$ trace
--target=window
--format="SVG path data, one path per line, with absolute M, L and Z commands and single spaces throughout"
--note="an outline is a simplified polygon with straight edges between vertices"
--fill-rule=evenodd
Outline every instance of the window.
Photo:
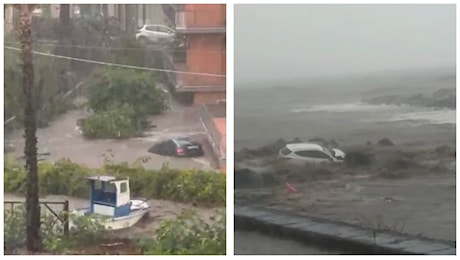
M 307 150 L 305 151 L 299 151 L 295 152 L 295 154 L 303 157 L 306 157 L 318 159 L 331 159 L 328 155 L 320 151 L 311 150 Z
M 159 32 L 168 33 L 172 34 L 173 32 L 171 29 L 165 26 L 158 26 L 157 29 Z
M 176 140 L 179 145 L 188 145 L 193 141 L 189 138 L 179 138 L 177 139 Z
M 146 26 L 146 30 L 151 31 L 157 31 L 157 26 L 149 25 L 151 26 Z
M 106 192 L 116 192 L 116 187 L 115 185 L 111 183 L 107 183 L 105 189 Z
M 120 186 L 120 193 L 124 193 L 127 192 L 127 183 L 121 183 Z
M 158 26 L 157 29 L 159 32 L 168 33 L 169 33 L 169 30 L 166 28 L 162 26 Z
M 281 149 L 280 153 L 284 155 L 287 155 L 291 153 L 291 152 L 287 147 L 283 147 L 285 148 Z

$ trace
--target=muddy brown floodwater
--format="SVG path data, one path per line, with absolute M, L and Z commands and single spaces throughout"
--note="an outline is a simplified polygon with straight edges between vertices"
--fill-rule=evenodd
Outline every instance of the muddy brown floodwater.
M 158 127 L 148 132 L 145 137 L 122 140 L 88 140 L 83 137 L 76 124 L 78 119 L 84 118 L 88 115 L 85 111 L 77 110 L 71 111 L 59 117 L 48 127 L 43 129 L 39 129 L 37 133 L 38 141 L 38 149 L 39 153 L 50 153 L 50 155 L 43 158 L 49 161 L 54 161 L 64 158 L 68 158 L 73 161 L 79 163 L 92 167 L 101 167 L 104 162 L 104 154 L 113 154 L 112 160 L 118 162 L 133 162 L 142 157 L 147 157 L 151 159 L 143 165 L 147 168 L 156 169 L 160 169 L 164 163 L 174 168 L 213 169 L 209 146 L 205 137 L 204 132 L 199 120 L 198 109 L 191 107 L 177 107 L 173 111 L 169 111 L 159 116 L 152 117 L 152 123 Z M 164 139 L 180 136 L 189 136 L 202 142 L 204 146 L 206 156 L 198 158 L 180 158 L 170 157 L 149 153 L 147 150 L 156 142 Z M 17 158 L 23 156 L 24 139 L 22 130 L 18 130 L 11 137 L 11 142 L 16 148 L 12 155 Z
M 290 211 L 302 214 L 335 220 L 373 228 L 389 229 L 437 239 L 456 240 L 456 197 L 455 174 L 441 174 L 436 176 L 427 176 L 409 179 L 393 180 L 360 178 L 357 176 L 326 181 L 318 181 L 300 184 L 292 183 L 297 192 L 288 194 L 285 187 L 277 187 L 269 189 L 253 189 L 236 191 L 236 200 L 245 201 L 250 200 L 253 205 L 262 205 L 267 207 Z

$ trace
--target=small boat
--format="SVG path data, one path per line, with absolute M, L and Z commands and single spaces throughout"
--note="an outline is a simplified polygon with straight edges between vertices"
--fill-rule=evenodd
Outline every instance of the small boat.
M 150 211 L 150 206 L 147 201 L 139 199 L 138 200 L 130 198 L 129 178 L 118 178 L 111 176 L 94 176 L 88 178 L 90 187 L 90 208 L 78 209 L 72 212 L 77 216 L 91 216 L 98 221 L 108 230 L 118 230 L 131 227 L 144 217 Z M 70 227 L 74 226 L 71 220 Z

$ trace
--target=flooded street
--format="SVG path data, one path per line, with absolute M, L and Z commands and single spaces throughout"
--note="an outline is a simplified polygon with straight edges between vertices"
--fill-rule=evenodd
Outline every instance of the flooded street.
M 336 255 L 342 253 L 334 250 L 329 250 L 303 244 L 295 241 L 268 236 L 257 232 L 252 232 L 236 230 L 234 238 L 235 242 L 235 255 Z
M 39 129 L 37 133 L 38 139 L 38 153 L 51 153 L 44 158 L 49 161 L 55 161 L 64 158 L 68 158 L 75 162 L 83 164 L 89 167 L 102 167 L 106 155 L 111 160 L 117 162 L 133 162 L 140 158 L 147 157 L 151 159 L 144 166 L 150 169 L 160 169 L 164 163 L 173 168 L 210 169 L 213 167 L 210 159 L 209 161 L 211 151 L 204 135 L 204 131 L 200 123 L 199 118 L 198 109 L 194 107 L 185 107 L 175 106 L 173 111 L 168 111 L 159 116 L 152 117 L 151 122 L 158 127 L 147 132 L 145 137 L 122 140 L 88 140 L 83 137 L 77 125 L 77 120 L 86 117 L 88 114 L 84 111 L 78 110 L 70 111 L 51 122 L 50 126 L 44 129 Z M 172 137 L 181 137 L 184 136 L 189 136 L 200 141 L 203 145 L 207 156 L 196 158 L 181 158 L 169 157 L 146 152 L 155 142 Z M 11 143 L 15 146 L 14 157 L 17 158 L 23 156 L 24 139 L 22 138 L 23 130 L 17 130 L 11 137 Z
M 247 200 L 251 201 L 251 205 L 258 205 L 298 214 L 317 217 L 376 229 L 380 228 L 438 239 L 456 241 L 456 198 L 455 175 L 449 174 L 441 174 L 437 176 L 430 176 L 400 180 L 385 180 L 355 179 L 345 178 L 328 181 L 321 181 L 299 184 L 292 184 L 298 191 L 293 194 L 286 194 L 285 186 L 263 189 L 235 190 L 235 196 L 243 201 Z
M 146 133 L 145 137 L 122 140 L 88 140 L 83 137 L 76 123 L 78 119 L 87 117 L 87 112 L 79 110 L 70 111 L 54 120 L 48 128 L 38 130 L 38 153 L 51 153 L 45 157 L 47 161 L 54 161 L 64 158 L 68 158 L 74 162 L 95 168 L 103 166 L 105 157 L 116 162 L 134 162 L 138 159 L 146 157 L 151 158 L 143 165 L 148 169 L 160 169 L 165 163 L 174 168 L 197 169 L 213 169 L 210 158 L 210 149 L 199 121 L 199 115 L 195 107 L 182 107 L 174 103 L 172 109 L 159 116 L 152 117 L 151 122 L 158 127 Z M 162 200 L 150 200 L 151 210 L 147 219 L 126 231 L 117 231 L 117 235 L 126 238 L 136 238 L 141 236 L 154 234 L 155 230 L 164 219 L 177 217 L 183 210 L 195 210 L 200 218 L 206 221 L 215 213 L 215 209 L 211 208 L 197 207 L 185 204 Z M 197 158 L 183 158 L 169 157 L 146 152 L 156 142 L 168 138 L 177 136 L 189 136 L 202 142 L 206 156 Z M 69 210 L 88 207 L 90 202 L 86 199 L 55 195 L 51 195 L 41 198 L 41 201 L 60 201 L 69 200 Z M 16 149 L 13 154 L 16 158 L 22 156 L 24 141 L 22 137 L 22 130 L 17 130 L 12 137 L 12 143 Z M 5 194 L 4 201 L 23 201 L 25 197 L 12 194 Z M 62 211 L 62 205 L 51 205 L 54 211 Z M 5 204 L 5 210 L 11 205 Z M 44 206 L 41 211 L 47 211 Z

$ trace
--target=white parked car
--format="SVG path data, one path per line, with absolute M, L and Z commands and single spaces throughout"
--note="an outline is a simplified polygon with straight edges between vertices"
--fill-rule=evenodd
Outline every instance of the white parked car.
M 291 161 L 295 164 L 304 165 L 302 164 L 309 163 L 335 162 L 343 162 L 345 157 L 345 153 L 338 149 L 329 149 L 317 144 L 309 143 L 296 143 L 294 144 L 288 144 L 283 148 L 279 151 L 278 158 L 287 160 Z
M 136 35 L 136 40 L 140 41 L 142 44 L 153 43 L 170 43 L 174 42 L 175 38 L 175 31 L 169 27 L 164 25 L 143 25 L 138 31 Z

